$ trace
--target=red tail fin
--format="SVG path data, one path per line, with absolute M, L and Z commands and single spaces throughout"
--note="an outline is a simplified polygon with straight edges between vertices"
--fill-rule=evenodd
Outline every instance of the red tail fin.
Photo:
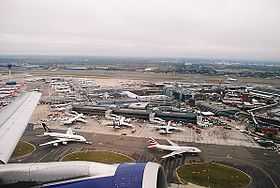
M 148 144 L 147 148 L 154 148 L 157 144 L 158 146 L 158 143 L 154 138 L 150 137 L 148 139 Z

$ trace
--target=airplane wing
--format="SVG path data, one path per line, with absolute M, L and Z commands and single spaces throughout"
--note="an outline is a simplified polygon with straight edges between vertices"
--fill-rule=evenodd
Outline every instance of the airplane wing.
M 168 143 L 173 146 L 177 146 L 179 145 L 175 143 L 170 140 L 167 139 Z
M 123 125 L 127 127 L 134 128 L 134 125 L 124 122 L 120 125 Z
M 36 106 L 41 96 L 41 93 L 35 92 L 29 92 L 23 94 L 5 108 L 0 111 L 0 163 L 7 163 L 14 150 L 26 127 L 31 117 L 32 113 Z
M 150 128 L 162 129 L 166 129 L 166 126 L 160 126 L 154 125 L 149 127 L 152 127 Z
M 187 152 L 185 151 L 174 151 L 170 153 L 161 157 L 162 159 L 166 158 L 177 155 Z
M 70 111 L 75 115 L 79 115 L 79 113 L 75 111 Z
M 52 145 L 52 144 L 65 142 L 74 141 L 76 141 L 74 139 L 60 138 L 56 140 L 55 140 L 42 144 L 38 145 L 41 146 Z
M 63 124 L 71 124 L 76 120 L 74 116 L 73 118 L 69 118 L 68 120 L 64 121 L 63 120 Z
M 87 123 L 87 120 L 81 119 L 83 118 L 79 118 L 76 120 L 84 123 Z
M 184 129 L 177 127 L 169 127 L 169 130 L 175 130 L 180 131 L 184 131 Z

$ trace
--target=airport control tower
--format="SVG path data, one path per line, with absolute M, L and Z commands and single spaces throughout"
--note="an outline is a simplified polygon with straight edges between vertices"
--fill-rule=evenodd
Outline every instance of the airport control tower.
M 12 64 L 8 64 L 8 77 L 10 80 L 11 76 L 11 72 Z
M 12 68 L 12 64 L 8 64 L 8 82 L 7 80 L 6 85 L 16 85 L 16 81 L 14 80 L 12 80 L 11 70 Z

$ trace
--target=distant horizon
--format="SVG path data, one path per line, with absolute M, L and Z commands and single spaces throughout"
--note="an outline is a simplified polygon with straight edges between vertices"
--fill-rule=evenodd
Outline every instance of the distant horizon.
M 76 57 L 102 58 L 122 58 L 141 59 L 163 59 L 161 60 L 168 59 L 181 59 L 192 60 L 190 59 L 197 60 L 213 60 L 228 61 L 253 62 L 251 63 L 256 62 L 262 63 L 266 62 L 271 63 L 275 63 L 280 64 L 280 60 L 268 59 L 258 59 L 250 58 L 244 59 L 236 57 L 236 58 L 216 57 L 197 57 L 177 56 L 124 56 L 118 55 L 120 56 L 110 55 L 94 55 L 74 54 L 34 54 L 28 53 L 30 54 L 25 53 L 21 54 L 12 53 L 2 54 L 0 52 L 0 58 L 4 57 L 5 56 L 10 56 L 21 57 L 19 56 L 28 57 Z

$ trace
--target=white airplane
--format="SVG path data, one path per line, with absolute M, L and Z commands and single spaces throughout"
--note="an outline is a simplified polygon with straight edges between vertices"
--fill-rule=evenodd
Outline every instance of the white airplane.
M 75 115 L 70 115 L 74 117 L 68 119 L 68 120 L 63 121 L 63 124 L 66 125 L 72 124 L 77 121 L 84 123 L 86 123 L 88 122 L 84 119 L 82 119 L 86 117 L 82 114 L 79 114 Z
M 144 101 L 159 100 L 165 100 L 169 99 L 169 97 L 165 95 L 154 95 L 144 96 L 140 96 L 136 94 L 129 91 L 123 91 L 122 90 L 121 95 L 129 96 L 127 97 L 134 99 L 138 99 L 140 101 Z
M 109 125 L 111 126 L 112 125 L 114 129 L 119 129 L 123 127 L 134 128 L 135 126 L 125 121 L 126 118 L 122 116 L 120 116 L 120 119 L 113 120 L 112 122 L 113 123 Z
M 70 111 L 72 112 L 68 113 L 70 116 L 74 116 L 79 115 L 79 113 L 75 111 Z M 81 114 L 84 115 L 81 117 L 85 118 L 85 115 Z
M 81 118 L 85 119 L 87 117 L 81 113 L 80 115 L 79 113 L 75 111 L 71 111 L 70 113 L 66 112 L 64 113 L 67 115 L 73 117 L 77 117 L 75 116 L 81 115 Z M 88 121 L 83 120 L 85 121 L 79 119 L 78 121 L 81 121 L 86 123 Z
M 151 149 L 153 148 L 163 150 L 171 151 L 172 152 L 168 154 L 161 157 L 162 159 L 170 157 L 177 155 L 182 155 L 184 153 L 201 153 L 201 150 L 195 147 L 184 146 L 180 146 L 177 144 L 169 140 L 166 141 L 168 141 L 170 145 L 162 145 L 157 142 L 154 138 L 149 138 L 148 140 L 149 144 L 148 144 L 147 148 Z
M 122 116 L 119 116 L 115 114 L 112 114 L 112 110 L 107 110 L 105 113 L 105 118 L 111 120 L 120 120 Z
M 118 129 L 120 129 L 122 127 L 127 127 L 134 128 L 134 126 L 126 121 L 126 118 L 124 116 L 120 116 L 115 114 L 112 114 L 112 110 L 109 110 L 105 112 L 105 118 L 111 120 L 112 120 L 112 124 L 110 124 L 110 126 L 113 125 L 113 128 Z
M 45 131 L 43 135 L 43 136 L 47 136 L 57 139 L 43 144 L 38 145 L 40 146 L 44 146 L 49 145 L 58 146 L 59 142 L 60 143 L 64 145 L 65 145 L 69 142 L 80 142 L 88 144 L 91 144 L 91 142 L 87 142 L 87 141 L 83 136 L 74 134 L 71 128 L 68 128 L 66 132 L 67 133 L 61 133 L 53 132 L 49 129 L 45 123 L 42 123 L 42 125 Z
M 66 103 L 62 104 L 57 104 L 51 105 L 51 108 L 57 108 L 66 107 L 72 105 L 69 103 Z
M 168 134 L 175 133 L 172 131 L 184 131 L 184 129 L 177 127 L 171 125 L 171 121 L 169 121 L 167 125 L 151 126 L 152 127 L 157 129 L 161 129 L 159 131 L 160 134 Z
M 166 124 L 165 120 L 162 119 L 158 117 L 155 117 L 155 113 L 150 113 L 149 116 L 149 121 L 152 123 L 164 125 Z
M 125 117 L 121 116 L 120 121 L 119 119 L 120 126 L 131 127 L 129 128 L 133 128 L 135 127 L 131 124 L 125 121 L 127 119 Z
M 62 112 L 68 109 L 64 107 L 57 107 L 55 108 L 51 108 L 50 111 L 55 112 Z
M 151 162 L 143 163 L 123 163 L 110 165 L 96 162 L 78 161 L 50 162 L 26 163 L 8 163 L 14 151 L 16 146 L 24 131 L 40 98 L 41 94 L 36 92 L 31 92 L 23 94 L 5 108 L 0 111 L 0 146 L 1 150 L 0 155 L 0 187 L 27 187 L 64 188 L 75 187 L 92 188 L 90 187 L 103 188 L 128 187 L 133 188 L 167 188 L 167 183 L 163 168 L 159 164 Z

